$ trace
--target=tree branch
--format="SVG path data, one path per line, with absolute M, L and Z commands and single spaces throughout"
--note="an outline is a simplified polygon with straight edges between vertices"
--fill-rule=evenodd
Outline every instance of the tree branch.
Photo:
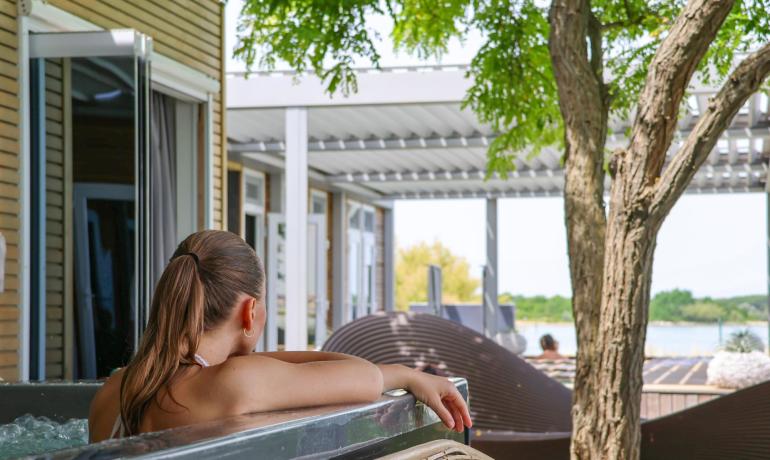
M 628 151 L 643 169 L 637 178 L 644 181 L 643 185 L 652 185 L 658 177 L 665 161 L 666 153 L 674 134 L 679 108 L 686 89 L 695 70 L 731 9 L 735 0 L 690 0 L 680 14 L 656 53 L 649 67 L 647 79 L 639 98 L 637 115 L 634 123 Z
M 695 174 L 709 156 L 721 135 L 729 125 L 735 115 L 743 105 L 758 89 L 770 73 L 770 42 L 744 59 L 731 74 L 718 93 L 709 101 L 709 105 L 680 149 L 676 153 L 656 185 L 652 211 L 662 217 L 666 215 L 679 197 L 684 191 Z
M 555 78 L 559 92 L 560 108 L 563 116 L 569 144 L 595 144 L 597 140 L 602 140 L 604 135 L 597 135 L 603 127 L 600 118 L 589 121 L 589 114 L 596 115 L 605 112 L 603 93 L 601 34 L 598 24 L 590 9 L 590 2 L 586 0 L 553 0 L 551 7 L 549 21 L 551 25 L 551 31 L 549 35 L 549 47 Z M 586 38 L 590 38 L 591 46 L 591 55 L 589 60 Z M 600 145 L 593 145 L 600 150 L 603 150 L 603 141 Z
M 603 50 L 602 43 L 601 24 L 597 17 L 591 12 L 589 12 L 587 31 L 590 42 L 591 50 L 590 63 L 596 77 L 598 86 L 602 89 L 604 85 L 603 78 Z

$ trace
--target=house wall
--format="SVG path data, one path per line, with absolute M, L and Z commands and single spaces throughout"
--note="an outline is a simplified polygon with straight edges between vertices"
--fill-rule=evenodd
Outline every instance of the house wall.
M 189 0 L 182 4 L 165 0 L 48 0 L 49 4 L 106 29 L 130 28 L 151 36 L 155 51 L 220 81 L 223 90 L 213 98 L 213 172 L 214 228 L 222 228 L 226 219 L 226 154 L 224 142 L 224 7 L 216 0 Z M 17 380 L 19 376 L 19 344 L 21 310 L 19 286 L 20 196 L 20 153 L 19 44 L 16 0 L 0 0 L 0 231 L 6 240 L 5 289 L 0 294 L 0 379 Z M 47 374 L 53 378 L 65 376 L 63 349 L 68 339 L 64 337 L 65 269 L 63 242 L 64 196 L 66 192 L 62 175 L 64 166 L 61 94 L 61 62 L 50 61 L 46 67 L 46 93 L 47 175 L 48 230 L 47 239 Z
M 5 267 L 5 289 L 0 295 L 0 378 L 7 380 L 18 380 L 18 361 L 20 304 L 19 287 L 19 251 L 20 205 L 19 142 L 20 102 L 18 96 L 19 89 L 18 74 L 17 6 L 14 0 L 0 0 L 0 231 L 6 239 L 7 249 Z
M 61 59 L 48 59 L 45 66 L 46 74 L 46 291 L 46 379 L 64 379 L 63 357 L 64 353 L 64 310 L 65 290 L 64 275 L 66 266 L 71 270 L 71 260 L 65 262 L 64 249 L 65 233 L 64 210 L 64 197 L 65 187 L 71 187 L 64 178 L 64 134 L 63 111 L 63 79 Z

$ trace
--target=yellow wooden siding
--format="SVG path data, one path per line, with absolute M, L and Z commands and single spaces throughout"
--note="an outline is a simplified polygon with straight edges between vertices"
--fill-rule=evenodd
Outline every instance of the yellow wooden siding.
M 64 188 L 70 186 L 64 179 L 64 145 L 62 73 L 62 59 L 47 59 L 46 64 L 46 257 L 48 261 L 46 267 L 46 334 L 47 338 L 46 357 L 46 379 L 62 379 L 64 375 L 63 363 L 64 347 L 64 297 L 65 293 L 64 276 L 65 265 L 64 254 Z
M 0 0 L 0 195 L 3 203 L 0 207 L 0 232 L 5 236 L 8 249 L 5 268 L 5 290 L 0 295 L 0 378 L 7 380 L 18 380 L 18 327 L 20 315 L 19 306 L 19 277 L 18 251 L 19 235 L 18 201 L 20 194 L 19 185 L 19 145 L 18 140 L 19 126 L 18 71 L 17 65 L 16 14 L 16 5 L 14 0 Z

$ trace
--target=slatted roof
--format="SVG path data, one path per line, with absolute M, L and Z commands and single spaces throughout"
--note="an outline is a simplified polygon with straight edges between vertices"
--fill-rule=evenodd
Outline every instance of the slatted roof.
M 531 160 L 523 152 L 516 161 L 517 169 L 506 179 L 496 175 L 485 181 L 487 147 L 496 134 L 490 126 L 480 122 L 470 109 L 462 108 L 462 101 L 471 82 L 465 78 L 466 68 L 454 66 L 396 68 L 359 71 L 358 93 L 347 96 L 340 94 L 329 97 L 320 81 L 312 75 L 299 78 L 291 73 L 256 73 L 247 78 L 240 74 L 230 74 L 228 81 L 228 110 L 227 117 L 229 152 L 273 164 L 284 155 L 285 107 L 308 106 L 309 165 L 315 177 L 339 186 L 354 185 L 382 199 L 557 196 L 562 193 L 564 172 L 560 162 L 561 152 L 548 148 Z M 698 193 L 723 193 L 756 192 L 764 190 L 770 153 L 770 121 L 767 95 L 757 94 L 742 108 L 706 163 L 696 175 L 688 191 Z M 706 107 L 716 88 L 700 85 L 692 89 L 679 124 L 679 131 L 669 154 L 673 154 Z M 608 149 L 624 146 L 629 120 L 611 120 L 611 134 L 608 139 Z

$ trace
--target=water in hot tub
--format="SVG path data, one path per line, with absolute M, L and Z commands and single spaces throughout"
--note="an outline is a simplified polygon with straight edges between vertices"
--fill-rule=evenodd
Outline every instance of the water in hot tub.
M 27 414 L 17 418 L 11 423 L 0 425 L 0 460 L 47 452 L 60 449 L 88 444 L 88 428 L 86 419 L 72 419 L 60 423 L 45 417 L 37 417 Z

